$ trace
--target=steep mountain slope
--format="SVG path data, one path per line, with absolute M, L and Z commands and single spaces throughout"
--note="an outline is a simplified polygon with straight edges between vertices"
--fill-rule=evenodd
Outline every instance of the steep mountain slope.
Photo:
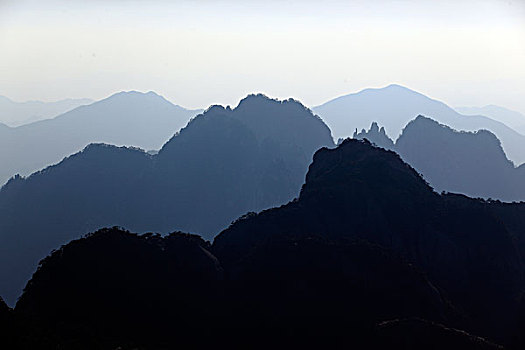
M 158 149 L 176 132 L 187 123 L 189 119 L 198 113 L 172 104 L 156 93 L 122 92 L 101 101 L 86 106 L 82 106 L 52 119 L 37 122 L 14 128 L 0 128 L 0 184 L 4 183 L 15 174 L 28 175 L 33 172 L 60 161 L 65 157 L 81 150 L 90 143 L 100 142 L 118 145 L 125 145 L 138 147 L 146 149 Z
M 383 125 L 388 135 L 393 138 L 397 138 L 406 124 L 419 115 L 424 115 L 457 130 L 474 131 L 485 129 L 495 134 L 501 141 L 506 154 L 512 161 L 518 165 L 525 162 L 525 137 L 502 123 L 483 116 L 466 116 L 460 114 L 443 103 L 429 98 L 419 93 L 398 85 L 391 85 L 380 89 L 366 89 L 357 93 L 339 97 L 313 109 L 316 113 L 320 115 L 331 129 L 335 138 L 351 136 L 356 128 L 360 130 L 369 127 L 373 121 Z
M 140 232 L 152 231 L 166 233 L 175 230 L 198 233 L 209 239 L 235 219 L 249 211 L 257 211 L 285 203 L 297 196 L 314 152 L 323 146 L 333 146 L 330 131 L 322 121 L 299 103 L 292 100 L 278 101 L 259 95 L 253 95 L 242 100 L 236 109 L 215 106 L 195 118 L 166 144 L 157 155 L 150 155 L 141 150 L 102 145 L 92 145 L 59 163 L 27 178 L 16 178 L 7 183 L 0 192 L 0 294 L 12 305 L 37 263 L 54 247 L 101 227 L 119 225 Z
M 507 125 L 523 135 L 525 135 L 525 116 L 517 111 L 510 110 L 506 108 L 494 105 L 489 105 L 482 107 L 456 107 L 455 110 L 460 113 L 466 115 L 483 115 L 495 120 L 499 121 Z
M 25 102 L 15 102 L 4 96 L 0 96 L 0 122 L 13 127 L 34 122 L 39 120 L 52 118 L 73 109 L 83 105 L 91 104 L 94 100 L 86 99 L 67 99 L 54 102 L 29 101 Z
M 396 151 L 408 163 L 421 173 L 434 189 L 439 192 L 444 191 L 464 194 L 474 197 L 489 198 L 507 201 L 525 201 L 525 166 L 515 167 L 513 163 L 507 159 L 499 141 L 495 135 L 485 130 L 481 130 L 477 132 L 459 132 L 426 117 L 419 116 L 406 126 L 395 144 L 385 134 L 379 130 L 377 123 L 373 123 L 368 131 L 364 130 L 359 133 L 354 133 L 354 139 L 367 139 L 378 146 Z
M 260 249 L 280 237 L 300 240 L 315 237 L 336 241 L 347 239 L 362 240 L 379 245 L 399 255 L 424 272 L 436 287 L 466 318 L 460 322 L 463 328 L 507 344 L 515 342 L 522 329 L 520 324 L 522 303 L 521 296 L 524 290 L 521 242 L 523 233 L 509 228 L 517 225 L 522 228 L 519 220 L 509 215 L 499 215 L 493 204 L 456 195 L 440 195 L 434 192 L 417 173 L 393 152 L 371 146 L 367 141 L 346 140 L 335 150 L 322 149 L 316 153 L 298 200 L 281 207 L 243 218 L 216 237 L 212 250 L 227 271 L 235 270 Z M 525 204 L 508 205 L 507 210 L 522 210 Z M 263 262 L 270 265 L 271 257 Z M 267 251 L 267 257 L 275 255 Z

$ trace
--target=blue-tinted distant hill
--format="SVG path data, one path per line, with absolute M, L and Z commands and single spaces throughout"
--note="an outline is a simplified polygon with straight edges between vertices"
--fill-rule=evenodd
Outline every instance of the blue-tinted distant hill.
M 517 167 L 507 158 L 497 137 L 491 132 L 484 130 L 473 132 L 456 131 L 429 118 L 419 116 L 408 123 L 395 143 L 385 135 L 383 128 L 379 129 L 378 125 L 374 122 L 368 131 L 364 130 L 358 133 L 354 133 L 354 138 L 361 139 L 365 138 L 380 147 L 395 151 L 408 163 L 421 173 L 437 192 L 443 191 L 463 194 L 475 197 L 489 198 L 507 201 L 525 201 L 525 164 Z
M 384 127 L 387 135 L 395 139 L 399 135 L 406 124 L 419 115 L 424 115 L 457 130 L 474 131 L 485 129 L 495 134 L 501 141 L 503 148 L 509 159 L 518 165 L 525 162 L 525 136 L 519 133 L 502 123 L 484 116 L 468 116 L 460 114 L 442 102 L 430 98 L 410 89 L 397 85 L 390 85 L 384 88 L 376 89 L 366 89 L 356 93 L 339 97 L 313 109 L 330 127 L 335 138 L 341 138 L 350 137 L 356 129 L 368 128 L 373 121 Z
M 214 106 L 192 120 L 154 156 L 138 149 L 95 144 L 53 166 L 27 177 L 10 180 L 0 191 L 0 294 L 12 305 L 25 283 L 35 269 L 38 261 L 59 245 L 104 226 L 120 225 L 138 232 L 153 231 L 166 233 L 176 230 L 198 233 L 209 239 L 241 215 L 286 203 L 298 195 L 313 154 L 319 147 L 334 146 L 330 131 L 323 121 L 295 100 L 277 101 L 261 95 L 251 95 L 241 101 L 235 109 Z
M 68 99 L 52 102 L 31 101 L 21 102 L 16 102 L 4 96 L 0 96 L 0 122 L 9 126 L 14 127 L 26 124 L 40 120 L 52 118 L 82 105 L 90 104 L 94 101 L 90 99 Z
M 517 111 L 510 110 L 506 108 L 494 105 L 488 105 L 483 107 L 456 107 L 455 110 L 462 114 L 467 115 L 482 115 L 490 117 L 490 118 L 504 123 L 515 130 L 524 135 L 525 135 L 525 116 Z
M 47 166 L 59 162 L 65 157 L 82 150 L 88 143 L 100 142 L 118 145 L 134 146 L 146 149 L 158 149 L 176 132 L 187 123 L 190 118 L 196 115 L 199 111 L 187 110 L 170 102 L 153 92 L 143 93 L 131 91 L 118 93 L 108 98 L 89 105 L 79 107 L 52 119 L 44 120 L 14 128 L 0 128 L 0 184 L 4 184 L 14 174 L 28 175 Z

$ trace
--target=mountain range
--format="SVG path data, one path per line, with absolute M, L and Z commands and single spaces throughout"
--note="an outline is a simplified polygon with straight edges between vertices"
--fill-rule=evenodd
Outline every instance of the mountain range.
M 390 85 L 384 88 L 376 89 L 366 89 L 354 94 L 345 95 L 329 101 L 313 109 L 326 123 L 330 128 L 335 138 L 343 138 L 351 136 L 354 131 L 369 127 L 372 122 L 376 122 L 384 127 L 387 135 L 392 138 L 397 138 L 405 125 L 419 115 L 428 117 L 457 130 L 464 131 L 477 131 L 483 129 L 490 131 L 498 137 L 508 158 L 517 165 L 525 163 L 525 136 L 512 129 L 503 123 L 480 115 L 473 116 L 460 114 L 446 104 L 404 87 L 397 85 Z
M 88 99 L 68 99 L 52 102 L 31 101 L 23 102 L 16 102 L 4 96 L 0 96 L 0 124 L 4 124 L 7 126 L 14 127 L 34 122 L 40 120 L 52 118 L 80 106 L 90 104 L 95 101 Z
M 517 111 L 510 110 L 506 108 L 500 106 L 492 105 L 488 105 L 483 107 L 459 107 L 453 108 L 458 112 L 464 115 L 483 115 L 495 120 L 499 121 L 507 125 L 523 135 L 525 135 L 525 116 Z
M 193 111 L 174 105 L 155 93 L 121 92 L 108 98 L 89 105 L 79 107 L 54 118 L 20 126 L 15 128 L 0 127 L 0 164 L 4 165 L 0 168 L 0 183 L 4 183 L 15 174 L 26 176 L 45 167 L 59 162 L 65 157 L 81 150 L 89 144 L 98 142 L 139 147 L 149 150 L 158 149 L 199 111 Z
M 395 143 L 387 136 L 383 128 L 379 129 L 378 124 L 374 122 L 368 131 L 355 132 L 353 137 L 359 139 L 366 139 L 383 148 L 396 151 L 403 159 L 421 173 L 436 191 L 444 191 L 464 194 L 475 197 L 489 198 L 507 201 L 525 201 L 525 164 L 517 167 L 507 158 L 497 137 L 489 131 L 483 130 L 475 132 L 459 132 L 426 117 L 420 116 L 408 123 Z
M 369 130 L 352 127 L 353 139 L 340 139 L 336 148 L 328 125 L 297 100 L 275 100 L 260 94 L 247 96 L 234 108 L 215 105 L 196 116 L 153 93 L 123 92 L 87 106 L 81 106 L 58 117 L 14 128 L 0 124 L 0 140 L 5 164 L 10 166 L 16 152 L 21 150 L 23 162 L 43 160 L 31 176 L 14 176 L 0 190 L 0 297 L 0 347 L 16 349 L 149 349 L 219 347 L 324 347 L 430 349 L 502 349 L 522 349 L 525 345 L 525 238 L 525 203 L 501 203 L 525 199 L 525 165 L 516 166 L 507 154 L 509 142 L 518 146 L 521 135 L 498 121 L 518 126 L 519 116 L 464 117 L 437 101 L 396 85 L 381 89 L 372 89 L 338 99 L 318 108 L 343 128 L 375 117 Z M 337 117 L 337 108 L 348 108 L 350 118 Z M 397 137 L 395 142 L 388 136 L 404 120 Z M 378 113 L 391 108 L 392 115 Z
M 32 277 L 13 311 L 15 334 L 28 347 L 85 349 L 205 347 L 245 346 L 263 349 L 276 343 L 281 347 L 339 347 L 375 349 L 501 349 L 500 344 L 510 349 L 521 349 L 525 345 L 524 260 L 525 204 L 505 204 L 450 194 L 438 194 L 407 164 L 394 152 L 375 147 L 368 141 L 346 139 L 336 149 L 323 148 L 315 153 L 298 198 L 282 206 L 242 216 L 209 243 L 196 236 L 175 232 L 166 236 L 154 234 L 136 235 L 118 228 L 103 229 L 61 247 L 44 259 Z
M 11 306 L 40 259 L 47 255 L 51 249 L 100 227 L 118 225 L 140 232 L 155 231 L 165 233 L 177 230 L 202 234 L 206 239 L 210 239 L 238 217 L 250 211 L 258 211 L 285 203 L 297 196 L 314 152 L 322 146 L 334 147 L 330 131 L 323 121 L 295 100 L 277 101 L 261 95 L 250 95 L 241 101 L 236 108 L 213 106 L 190 121 L 187 126 L 169 140 L 156 155 L 151 155 L 139 149 L 97 144 L 91 144 L 82 151 L 26 178 L 18 177 L 11 179 L 0 191 L 0 293 Z M 127 98 L 129 94 L 121 94 L 105 102 L 111 104 Z M 138 96 L 148 100 L 161 98 L 151 94 Z M 129 108 L 136 111 L 139 107 L 127 104 Z
M 301 277 L 315 275 L 320 281 L 334 281 L 329 277 L 323 280 L 324 268 L 339 255 L 332 253 L 323 258 L 307 250 L 309 245 L 322 249 L 316 239 L 340 249 L 348 242 L 367 242 L 387 250 L 386 255 L 393 254 L 423 273 L 420 277 L 427 278 L 435 292 L 414 299 L 406 294 L 416 290 L 424 295 L 424 289 L 412 281 L 402 288 L 403 279 L 399 276 L 373 278 L 389 270 L 378 266 L 378 272 L 364 272 L 359 266 L 337 263 L 338 269 L 328 271 L 352 274 L 362 271 L 364 282 L 353 282 L 361 286 L 376 287 L 382 298 L 401 296 L 413 301 L 418 300 L 417 315 L 412 313 L 409 301 L 404 301 L 403 310 L 415 316 L 449 324 L 509 345 L 521 337 L 523 326 L 523 301 L 521 297 L 524 286 L 523 243 L 525 204 L 504 204 L 473 199 L 455 194 L 439 195 L 408 165 L 394 152 L 374 147 L 369 142 L 347 139 L 336 149 L 321 149 L 315 155 L 298 199 L 282 207 L 268 210 L 239 220 L 215 238 L 212 250 L 226 271 L 234 271 L 236 276 L 252 263 L 264 271 L 274 268 L 276 273 L 268 276 L 279 276 L 296 267 L 300 272 L 303 265 L 317 267 L 312 271 L 307 269 Z M 342 318 L 353 313 L 344 309 L 344 285 L 335 283 L 329 294 L 334 299 L 339 295 L 334 290 L 341 290 L 341 300 L 331 311 L 340 310 Z M 291 297 L 295 286 L 304 286 L 299 279 L 282 278 L 289 283 Z M 390 282 L 399 287 L 399 294 L 380 284 Z M 254 278 L 255 290 L 263 287 L 267 280 Z M 364 269 L 372 269 L 378 265 L 369 262 Z M 355 253 L 348 253 L 344 259 L 352 259 Z M 304 254 L 302 259 L 294 259 L 299 254 Z M 391 316 L 395 318 L 402 318 L 408 315 Z M 351 299 L 364 303 L 365 299 Z M 364 295 L 374 295 L 371 290 Z M 425 308 L 423 300 L 430 303 Z M 316 289 L 304 288 L 315 293 Z

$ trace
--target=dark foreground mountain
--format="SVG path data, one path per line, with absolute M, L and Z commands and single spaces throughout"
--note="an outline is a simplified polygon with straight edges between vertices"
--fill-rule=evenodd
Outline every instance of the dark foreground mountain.
M 490 350 L 503 349 L 503 347 L 490 342 L 482 338 L 471 335 L 463 331 L 449 328 L 437 323 L 415 318 L 408 319 L 399 319 L 382 322 L 377 327 L 377 333 L 379 347 L 383 349 L 430 349 L 434 350 L 443 349 L 457 349 L 466 350 L 483 349 Z
M 100 142 L 118 145 L 125 145 L 139 147 L 147 150 L 158 149 L 176 132 L 187 123 L 190 118 L 196 115 L 198 111 L 187 110 L 169 102 L 162 97 L 152 92 L 142 93 L 132 91 L 118 93 L 108 98 L 89 105 L 79 107 L 53 118 L 32 123 L 13 128 L 0 128 L 0 184 L 4 184 L 12 175 L 19 174 L 25 176 L 52 164 L 58 163 L 65 157 L 81 150 L 90 143 Z
M 525 205 L 493 203 L 461 196 L 436 194 L 409 165 L 405 165 L 395 153 L 373 147 L 367 142 L 346 139 L 336 150 L 322 149 L 316 153 L 299 198 L 281 207 L 242 217 L 219 235 L 211 246 L 196 236 L 176 233 L 163 237 L 151 234 L 140 236 L 114 228 L 102 230 L 62 247 L 45 259 L 27 286 L 15 309 L 26 342 L 37 340 L 40 347 L 79 348 L 159 348 L 240 346 L 254 348 L 325 347 L 372 349 L 499 349 L 487 339 L 519 350 L 523 345 L 524 316 L 523 299 L 523 234 L 525 227 Z
M 407 337 L 414 338 L 407 330 L 411 327 L 423 328 L 433 341 L 444 345 L 473 343 L 470 338 L 478 339 L 478 346 L 488 342 L 419 318 L 415 324 L 398 323 L 392 316 L 421 316 L 441 320 L 454 312 L 424 275 L 384 249 L 364 242 L 333 242 L 320 238 L 289 240 L 284 237 L 267 245 L 268 251 L 260 250 L 246 261 L 240 269 L 224 271 L 219 262 L 210 252 L 210 244 L 193 235 L 173 233 L 164 237 L 152 234 L 140 236 L 116 228 L 104 229 L 63 246 L 45 259 L 27 286 L 15 309 L 13 328 L 18 339 L 20 348 L 60 349 L 155 349 L 185 347 L 193 348 L 235 346 L 255 348 L 297 346 L 359 346 L 373 348 Z M 382 318 L 389 318 L 389 326 L 376 323 Z M 391 323 L 401 329 L 393 335 Z M 480 346 L 471 349 L 485 349 Z
M 25 292 L 17 303 L 16 314 L 26 332 L 25 339 L 38 338 L 38 348 L 56 348 L 57 341 L 61 348 L 74 349 L 95 349 L 102 345 L 115 350 L 118 346 L 147 345 L 157 348 L 165 344 L 198 344 L 198 334 L 207 337 L 219 323 L 219 313 L 214 310 L 220 305 L 223 272 L 217 260 L 209 251 L 211 245 L 197 236 L 179 233 L 173 233 L 164 237 L 152 234 L 140 236 L 116 229 L 106 229 L 70 243 L 47 257 L 26 287 Z
M 266 264 L 272 264 L 271 257 L 278 255 L 268 244 L 277 240 L 305 240 L 312 237 L 321 237 L 332 242 L 344 240 L 367 241 L 400 256 L 425 274 L 443 299 L 449 300 L 451 307 L 460 314 L 460 320 L 445 313 L 446 323 L 507 345 L 522 341 L 523 327 L 523 235 L 525 231 L 524 204 L 499 204 L 457 195 L 439 195 L 428 186 L 416 171 L 403 162 L 395 153 L 371 146 L 366 141 L 346 140 L 335 150 L 322 149 L 316 153 L 298 200 L 279 208 L 268 210 L 238 221 L 215 238 L 213 250 L 226 271 L 236 271 L 260 251 L 264 251 L 267 257 Z
M 238 217 L 249 211 L 257 211 L 285 203 L 297 196 L 314 153 L 320 147 L 333 145 L 330 131 L 322 121 L 301 104 L 292 100 L 279 102 L 260 95 L 246 97 L 234 110 L 216 105 L 195 118 L 166 144 L 155 156 L 140 150 L 98 144 L 89 146 L 55 166 L 50 167 L 25 179 L 16 177 L 0 190 L 0 294 L 12 305 L 38 262 L 54 248 L 85 233 L 107 226 L 120 225 L 138 232 L 152 231 L 166 233 L 175 230 L 198 233 L 209 239 Z
M 424 115 L 457 130 L 469 131 L 488 130 L 495 134 L 502 143 L 503 148 L 509 159 L 518 165 L 525 163 L 525 136 L 517 132 L 501 122 L 482 115 L 462 115 L 447 105 L 410 89 L 395 84 L 379 89 L 366 89 L 354 94 L 339 97 L 313 109 L 315 113 L 319 114 L 331 129 L 335 139 L 350 137 L 356 128 L 360 130 L 369 127 L 373 121 L 384 127 L 387 135 L 395 139 L 401 132 L 404 126 L 418 115 Z
M 419 116 L 406 126 L 400 136 L 394 144 L 377 124 L 373 123 L 369 130 L 354 134 L 354 138 L 361 139 L 365 138 L 380 147 L 396 151 L 408 163 L 421 173 L 434 189 L 439 192 L 444 191 L 465 194 L 474 197 L 489 198 L 507 201 L 525 201 L 525 165 L 516 168 L 512 162 L 508 160 L 497 137 L 489 131 L 483 130 L 476 132 L 459 132 L 426 117 Z

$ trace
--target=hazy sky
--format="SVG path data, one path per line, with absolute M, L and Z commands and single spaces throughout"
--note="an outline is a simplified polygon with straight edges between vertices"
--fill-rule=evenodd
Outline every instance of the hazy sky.
M 385 1 L 174 1 L 92 0 L 48 1 L 0 0 L 0 94 L 16 100 L 52 100 L 84 97 L 99 99 L 121 90 L 154 91 L 185 107 L 206 107 L 213 103 L 236 105 L 239 99 L 250 92 L 263 92 L 273 97 L 295 97 L 311 107 L 332 98 L 368 87 L 379 87 L 394 83 L 404 85 L 455 106 L 497 104 L 525 113 L 525 0 Z

